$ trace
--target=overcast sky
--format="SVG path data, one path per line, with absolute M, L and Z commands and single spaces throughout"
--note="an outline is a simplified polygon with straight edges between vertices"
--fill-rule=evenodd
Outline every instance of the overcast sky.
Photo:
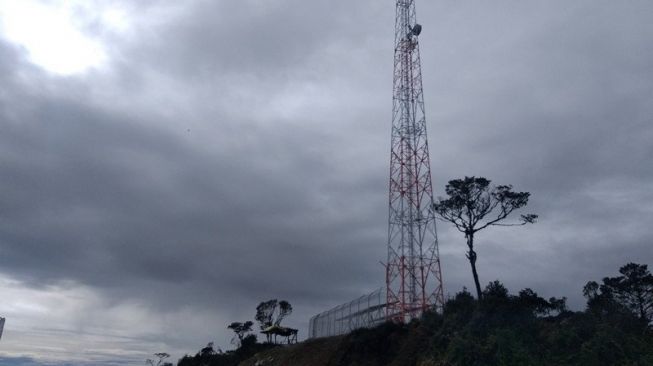
M 8 319 L 0 346 L 2 365 L 137 365 L 154 352 L 167 351 L 176 359 L 213 341 L 223 349 L 231 348 L 228 322 L 253 320 L 256 304 L 270 298 L 288 299 L 296 310 L 287 320 L 306 337 L 309 316 L 383 286 L 387 225 L 387 201 L 391 119 L 394 1 L 369 0 L 62 1 L 0 0 L 0 315 Z M 617 273 L 618 267 L 630 261 L 653 265 L 653 20 L 653 3 L 648 0 L 466 1 L 418 0 L 427 120 L 435 195 L 443 195 L 447 180 L 473 174 L 532 193 L 527 211 L 541 215 L 538 224 L 525 227 L 488 229 L 477 236 L 481 282 L 501 279 L 513 293 L 528 286 L 544 296 L 567 296 L 572 309 L 583 309 L 583 283 Z M 474 285 L 464 254 L 464 237 L 442 222 L 438 228 L 446 294 Z

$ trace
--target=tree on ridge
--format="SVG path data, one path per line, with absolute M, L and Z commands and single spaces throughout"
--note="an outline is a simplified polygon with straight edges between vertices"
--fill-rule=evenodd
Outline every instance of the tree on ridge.
M 449 181 L 445 189 L 448 198 L 439 198 L 432 207 L 440 219 L 452 223 L 465 237 L 468 250 L 466 256 L 470 263 L 478 299 L 482 299 L 483 293 L 481 289 L 476 263 L 477 259 L 477 254 L 474 248 L 475 233 L 490 226 L 518 226 L 536 222 L 538 216 L 533 214 L 521 215 L 519 221 L 514 223 L 502 223 L 512 212 L 525 206 L 530 196 L 529 192 L 514 192 L 511 185 L 490 186 L 491 181 L 485 178 L 472 176 Z
M 627 309 L 647 324 L 653 323 L 653 274 L 650 273 L 647 265 L 642 265 L 634 263 L 629 263 L 618 269 L 622 276 L 603 278 L 601 285 L 593 281 L 588 282 L 583 289 L 584 294 L 588 299 L 588 306 L 596 305 L 600 304 L 605 305 L 614 302 Z
M 253 323 L 252 321 L 248 321 L 244 322 L 233 322 L 226 327 L 232 330 L 236 334 L 232 340 L 232 344 L 238 343 L 238 346 L 242 345 L 243 340 L 248 333 L 252 331 L 252 327 Z

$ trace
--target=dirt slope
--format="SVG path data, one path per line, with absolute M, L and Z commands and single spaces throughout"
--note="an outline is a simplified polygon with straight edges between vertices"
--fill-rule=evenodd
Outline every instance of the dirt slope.
M 306 341 L 298 344 L 277 348 L 262 352 L 256 355 L 248 360 L 241 362 L 239 366 L 329 366 L 333 365 L 334 357 L 339 353 L 338 351 L 343 341 L 343 337 L 332 337 Z
M 433 359 L 427 356 L 425 351 L 428 346 L 428 337 L 424 332 L 424 328 L 416 326 L 405 326 L 388 323 L 373 329 L 361 329 L 344 336 L 317 339 L 286 347 L 277 348 L 259 353 L 238 366 L 383 366 L 423 366 L 436 365 Z

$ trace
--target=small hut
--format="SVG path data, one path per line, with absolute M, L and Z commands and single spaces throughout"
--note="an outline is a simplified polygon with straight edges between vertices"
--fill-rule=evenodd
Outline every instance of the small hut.
M 270 340 L 274 335 L 273 342 L 278 345 L 277 336 L 284 337 L 287 344 L 297 343 L 298 330 L 296 329 L 285 327 L 278 325 L 273 325 L 261 331 L 261 333 L 266 335 Z

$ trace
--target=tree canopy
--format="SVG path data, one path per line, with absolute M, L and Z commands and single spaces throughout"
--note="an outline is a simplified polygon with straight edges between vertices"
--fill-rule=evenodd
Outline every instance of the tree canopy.
M 634 263 L 629 263 L 619 268 L 620 276 L 603 278 L 603 283 L 599 285 L 597 282 L 591 281 L 586 284 L 583 291 L 588 300 L 588 306 L 592 309 L 603 311 L 610 308 L 616 308 L 620 307 L 629 311 L 636 315 L 639 319 L 648 324 L 653 321 L 653 276 L 649 271 L 647 265 L 642 265 Z
M 283 319 L 292 313 L 292 306 L 288 301 L 284 300 L 279 301 L 276 299 L 272 299 L 267 301 L 262 302 L 257 306 L 255 318 L 259 323 L 261 329 L 263 330 L 275 325 L 279 326 Z
M 247 335 L 248 333 L 252 331 L 253 321 L 248 321 L 244 322 L 233 322 L 226 327 L 232 330 L 235 334 L 234 338 L 232 339 L 232 343 L 238 343 L 238 346 L 242 344 L 243 340 Z

